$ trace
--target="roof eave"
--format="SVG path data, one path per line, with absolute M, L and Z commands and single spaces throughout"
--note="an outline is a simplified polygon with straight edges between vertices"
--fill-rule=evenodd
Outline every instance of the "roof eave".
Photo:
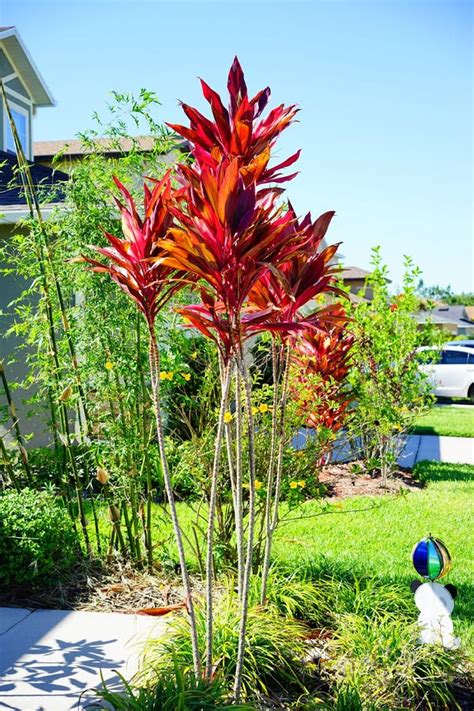
M 4 43 L 6 50 L 23 82 L 28 90 L 35 105 L 39 107 L 46 107 L 55 106 L 56 102 L 34 62 L 18 31 L 13 27 L 0 32 L 0 42 Z

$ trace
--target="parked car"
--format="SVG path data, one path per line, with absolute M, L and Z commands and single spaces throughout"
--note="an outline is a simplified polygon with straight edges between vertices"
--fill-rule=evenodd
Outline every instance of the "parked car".
M 459 346 L 466 347 L 472 349 L 474 349 L 474 340 L 470 339 L 472 340 L 461 340 L 448 342 L 445 346 Z
M 418 352 L 421 363 L 420 367 L 423 372 L 427 373 L 433 386 L 433 392 L 438 397 L 450 397 L 469 398 L 474 404 L 474 348 L 459 345 L 456 341 L 456 345 L 447 344 L 440 349 L 429 347 L 418 348 Z

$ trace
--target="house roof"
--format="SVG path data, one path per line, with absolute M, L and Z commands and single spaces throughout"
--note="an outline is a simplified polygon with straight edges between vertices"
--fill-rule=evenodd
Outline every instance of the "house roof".
M 51 106 L 55 105 L 54 99 L 29 53 L 16 28 L 12 26 L 0 27 L 0 42 L 16 72 L 30 95 L 32 101 L 37 107 Z
M 430 321 L 440 324 L 446 323 L 455 324 L 459 327 L 464 327 L 468 324 L 474 325 L 474 307 L 459 305 L 453 305 L 439 304 L 433 309 L 428 309 L 421 311 L 414 315 L 419 322 Z
M 34 142 L 33 147 L 34 156 L 37 161 L 43 161 L 52 159 L 60 151 L 65 158 L 76 159 L 93 152 L 93 149 L 85 146 L 83 141 L 79 139 L 64 139 L 66 140 L 42 141 Z M 156 144 L 156 138 L 149 135 L 140 135 L 138 136 L 115 139 L 105 138 L 96 138 L 93 142 L 100 151 L 112 155 L 118 155 L 129 152 L 135 147 L 144 152 L 153 150 Z M 179 150 L 186 150 L 188 143 L 181 141 L 175 146 Z
M 356 266 L 347 266 L 342 269 L 340 275 L 344 280 L 362 280 L 371 274 L 371 272 Z
M 18 174 L 18 167 L 16 155 L 2 151 L 0 151 L 0 212 L 5 212 L 5 208 L 15 208 L 26 205 L 26 199 L 23 193 L 20 176 Z M 51 188 L 57 186 L 60 188 L 61 183 L 68 179 L 68 175 L 60 171 L 52 169 L 46 166 L 31 164 L 30 169 L 32 179 L 35 186 L 39 188 Z M 65 197 L 59 188 L 50 202 L 59 202 Z

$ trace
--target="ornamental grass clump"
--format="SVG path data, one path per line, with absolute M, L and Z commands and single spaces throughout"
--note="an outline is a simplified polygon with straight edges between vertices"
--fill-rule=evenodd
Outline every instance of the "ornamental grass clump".
M 242 696 L 246 699 L 255 699 L 258 695 L 303 688 L 304 671 L 301 662 L 307 652 L 304 639 L 307 629 L 304 624 L 289 617 L 282 617 L 276 608 L 270 605 L 265 609 L 255 604 L 250 604 L 248 612 L 248 624 L 246 632 L 246 653 L 242 670 Z M 240 634 L 240 605 L 236 594 L 231 591 L 225 593 L 214 603 L 214 646 L 215 663 L 212 676 L 226 680 L 229 695 L 231 695 L 237 664 L 236 650 Z M 189 620 L 181 615 L 170 622 L 168 631 L 162 638 L 148 642 L 144 658 L 143 678 L 151 684 L 164 672 L 169 674 L 176 663 L 183 672 L 192 668 L 192 651 L 189 639 Z M 206 642 L 206 617 L 204 608 L 198 607 L 196 611 L 200 649 L 204 653 Z
M 356 614 L 348 614 L 340 618 L 338 627 L 328 645 L 328 662 L 325 667 L 329 681 L 338 689 L 352 691 L 359 695 L 364 708 L 390 709 L 399 708 L 423 708 L 432 709 L 457 707 L 452 691 L 452 684 L 455 678 L 463 674 L 463 654 L 457 650 L 448 650 L 440 645 L 420 644 L 418 624 L 408 625 L 406 619 L 387 613 L 371 618 Z

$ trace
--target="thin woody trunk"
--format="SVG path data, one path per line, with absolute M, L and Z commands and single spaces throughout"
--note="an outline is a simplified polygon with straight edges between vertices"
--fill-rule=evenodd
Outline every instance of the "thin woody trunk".
M 169 504 L 171 516 L 178 552 L 183 584 L 186 596 L 186 600 L 190 621 L 193 662 L 194 669 L 196 676 L 200 676 L 201 666 L 199 652 L 196 619 L 189 576 L 186 563 L 182 534 L 179 523 L 168 463 L 165 450 L 160 398 L 160 389 L 159 380 L 160 362 L 159 351 L 156 341 L 153 325 L 149 323 L 150 348 L 149 353 L 150 370 L 152 389 L 152 397 L 156 420 L 157 436 L 162 466 L 165 488 Z
M 213 579 L 214 575 L 213 556 L 213 546 L 217 493 L 218 478 L 224 428 L 224 417 L 227 405 L 230 384 L 231 364 L 226 364 L 223 370 L 221 399 L 216 437 L 209 503 L 207 538 L 206 567 L 206 661 L 205 674 L 210 678 L 212 674 L 213 650 Z
M 272 354 L 273 392 L 272 419 L 270 450 L 269 463 L 266 488 L 266 495 L 263 524 L 265 532 L 265 546 L 260 601 L 263 605 L 266 600 L 266 591 L 268 575 L 269 560 L 268 555 L 268 542 L 271 525 L 271 510 L 275 471 L 275 461 L 277 430 L 278 405 L 279 393 L 279 356 L 274 335 L 272 337 L 272 346 L 271 350 Z
M 244 569 L 244 550 L 243 497 L 242 460 L 242 421 L 241 380 L 238 366 L 235 373 L 236 393 L 236 467 L 235 471 L 236 505 L 235 517 L 236 521 L 237 556 L 238 564 L 238 590 L 239 600 L 242 600 L 242 593 Z
M 246 559 L 243 574 L 241 601 L 241 616 L 239 634 L 235 681 L 233 690 L 236 703 L 240 700 L 241 692 L 246 639 L 249 598 L 249 589 L 252 570 L 255 520 L 255 457 L 254 426 L 251 401 L 251 385 L 249 375 L 245 365 L 242 350 L 238 356 L 238 366 L 241 373 L 244 386 L 245 404 L 247 417 L 248 431 L 249 488 L 249 517 L 247 533 L 247 542 Z
M 290 361 L 290 350 L 287 346 L 284 369 L 280 405 L 280 415 L 277 434 L 278 446 L 275 481 L 275 489 L 273 505 L 273 514 L 266 533 L 265 552 L 262 574 L 262 599 L 264 600 L 266 596 L 266 590 L 270 565 L 271 552 L 274 533 L 278 525 L 279 519 L 279 509 L 281 485 L 284 447 L 285 425 L 286 407 L 288 392 Z

